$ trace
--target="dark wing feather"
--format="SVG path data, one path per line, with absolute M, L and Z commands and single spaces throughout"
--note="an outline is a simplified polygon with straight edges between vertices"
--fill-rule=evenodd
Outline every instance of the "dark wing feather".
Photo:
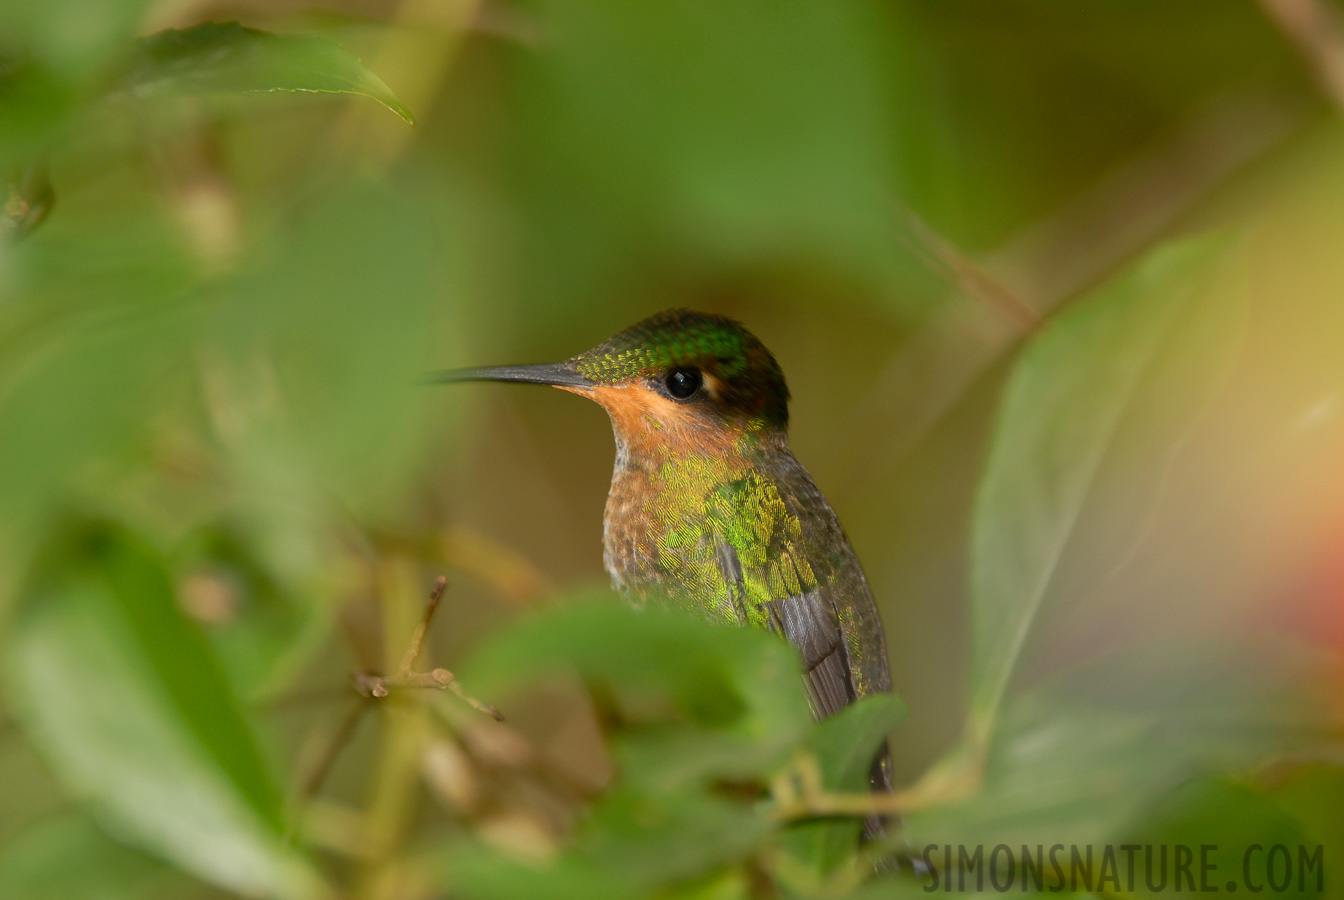
M 814 717 L 820 720 L 835 714 L 858 697 L 850 665 L 850 660 L 829 587 L 820 587 L 802 594 L 779 599 L 768 603 L 771 630 L 783 635 L 799 653 L 803 662 L 803 678 Z M 870 770 L 870 790 L 885 793 L 892 791 L 889 750 L 884 742 L 873 760 Z M 734 550 L 726 544 L 719 544 L 719 560 L 722 571 L 738 597 L 742 596 L 741 567 Z M 877 840 L 885 831 L 882 817 L 870 817 L 864 821 L 864 839 Z
M 820 586 L 799 595 L 776 599 L 767 604 L 770 629 L 783 635 L 799 653 L 804 663 L 803 677 L 814 716 L 819 719 L 831 716 L 858 697 L 851 672 L 849 657 L 834 604 L 827 586 Z M 736 598 L 744 594 L 741 566 L 734 548 L 721 542 L 717 548 L 720 568 Z
M 831 564 L 812 567 L 820 577 L 813 588 L 794 595 L 774 598 L 766 604 L 770 629 L 783 635 L 803 658 L 803 678 L 813 715 L 818 719 L 830 717 L 863 695 L 890 689 L 885 646 L 877 610 L 861 568 L 836 517 L 804 468 L 789 453 L 777 473 L 783 483 L 781 493 L 792 514 L 798 516 L 808 545 L 825 550 Z M 741 622 L 750 620 L 742 601 L 746 594 L 741 563 L 733 547 L 716 534 L 719 566 L 731 593 Z M 891 792 L 890 753 L 884 741 L 870 767 L 870 787 L 875 792 Z M 863 824 L 865 839 L 876 840 L 884 833 L 884 818 L 870 816 Z M 855 643 L 861 660 L 853 659 L 851 643 Z M 842 624 L 840 609 L 850 611 Z M 808 582 L 798 573 L 797 584 Z
M 833 715 L 857 698 L 844 641 L 833 607 L 823 588 L 799 595 L 780 599 L 769 603 L 771 629 L 781 634 L 799 651 L 804 663 L 803 676 L 814 716 L 819 719 Z

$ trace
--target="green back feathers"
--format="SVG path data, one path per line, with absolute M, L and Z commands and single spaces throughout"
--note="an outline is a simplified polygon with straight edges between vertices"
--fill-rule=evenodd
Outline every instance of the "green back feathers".
M 716 377 L 723 386 L 721 401 L 730 411 L 742 413 L 782 428 L 787 424 L 789 394 L 781 369 L 768 349 L 739 322 L 724 316 L 679 309 L 661 312 L 629 327 L 597 347 L 572 359 L 579 373 L 597 384 L 612 385 L 660 375 L 678 367 L 693 367 Z

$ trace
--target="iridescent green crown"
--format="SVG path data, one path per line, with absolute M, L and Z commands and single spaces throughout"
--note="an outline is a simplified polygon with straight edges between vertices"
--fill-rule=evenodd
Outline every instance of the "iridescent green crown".
M 629 327 L 597 347 L 570 360 L 582 375 L 597 384 L 611 385 L 659 375 L 678 367 L 695 367 L 715 376 L 724 385 L 724 404 L 782 427 L 786 423 L 789 394 L 781 369 L 768 349 L 739 322 L 724 316 L 681 309 L 663 311 Z

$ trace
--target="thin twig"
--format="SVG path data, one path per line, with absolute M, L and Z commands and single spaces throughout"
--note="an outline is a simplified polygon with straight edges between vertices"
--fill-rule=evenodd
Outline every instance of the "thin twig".
M 922 219 L 913 212 L 906 210 L 903 217 L 908 225 L 908 234 L 902 232 L 898 237 L 916 253 L 932 268 L 940 272 L 949 283 L 956 286 L 966 296 L 976 300 L 1012 324 L 1020 333 L 1028 334 L 1038 329 L 1041 323 L 1041 316 L 1028 304 L 947 239 L 935 231 Z
M 899 815 L 905 810 L 897 795 L 882 793 L 840 793 L 827 791 L 823 783 L 820 767 L 815 757 L 805 754 L 795 761 L 792 767 L 779 775 L 771 782 L 771 793 L 777 804 L 773 813 L 776 819 L 783 821 L 830 816 L 853 816 L 857 817 Z
M 1318 0 L 1259 0 L 1259 4 L 1267 15 L 1294 43 L 1315 69 L 1317 81 L 1338 108 L 1344 111 L 1344 18 L 1331 4 Z
M 447 684 L 448 689 L 475 709 L 490 716 L 497 721 L 504 721 L 504 716 L 500 710 L 493 705 L 479 700 L 467 694 L 456 679 L 447 670 L 437 669 L 436 672 L 442 672 L 448 674 L 450 680 Z
M 353 736 L 355 730 L 368 708 L 365 702 L 359 701 L 352 706 L 338 727 L 317 766 L 305 781 L 303 787 L 303 795 L 305 799 L 315 795 L 324 782 L 341 751 Z
M 1153 243 L 1217 187 L 1290 136 L 1305 123 L 1314 106 L 1300 97 L 1252 87 L 1220 97 L 1150 148 L 1123 163 L 1081 194 L 995 251 L 978 257 L 975 266 L 995 285 L 1046 320 L 1060 307 Z M 1002 313 L 988 314 L 984 295 L 970 302 L 967 285 L 959 279 L 956 292 L 932 314 L 918 332 L 894 354 L 865 397 L 855 405 L 847 433 L 863 439 L 849 451 L 849 470 L 843 484 L 829 492 L 833 501 L 861 490 L 870 496 L 875 470 L 888 471 L 931 433 L 989 368 L 1019 343 L 1023 334 L 1017 322 L 1006 320 Z M 973 269 L 960 268 L 960 279 Z
M 447 576 L 439 576 L 431 593 L 421 618 L 404 655 L 398 670 L 398 677 L 404 677 L 410 675 L 414 663 L 420 654 L 425 636 L 447 585 Z
M 394 688 L 450 690 L 470 706 L 498 721 L 503 721 L 504 716 L 498 708 L 467 694 L 450 670 L 438 667 L 426 672 L 414 672 L 413 667 L 422 650 L 426 635 L 447 585 L 446 576 L 440 576 L 435 583 L 419 623 L 414 631 L 396 673 L 389 676 L 367 671 L 358 671 L 351 675 L 355 688 L 363 696 L 375 699 L 385 699 Z
M 317 764 L 303 783 L 294 814 L 291 818 L 287 839 L 292 839 L 302 817 L 302 812 L 324 783 L 340 754 L 348 744 L 368 707 L 367 703 L 361 698 L 350 709 L 337 728 Z

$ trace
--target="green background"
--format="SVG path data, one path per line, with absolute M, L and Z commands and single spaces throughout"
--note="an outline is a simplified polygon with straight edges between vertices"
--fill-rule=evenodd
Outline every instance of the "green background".
M 889 731 L 910 844 L 1219 844 L 1220 882 L 1239 877 L 1244 846 L 1323 845 L 1327 896 L 1344 896 L 1344 252 L 1344 10 L 1327 0 L 663 2 L 196 3 L 185 0 L 8 0 L 0 21 L 0 464 L 0 897 L 914 896 L 914 880 L 870 880 L 845 821 L 806 820 L 779 786 L 814 759 L 829 790 L 857 790 L 864 753 Z M 775 352 L 793 389 L 791 444 L 842 518 L 882 608 L 900 707 L 878 703 L 821 728 L 808 723 L 784 649 L 774 640 L 624 614 L 604 589 L 600 522 L 614 452 L 606 417 L 579 398 L 535 387 L 418 385 L 436 368 L 564 360 L 648 314 L 678 305 L 739 317 Z M 342 734 L 356 701 L 350 671 L 395 669 L 435 577 L 449 578 L 425 656 L 508 716 L 499 727 L 448 693 L 401 691 Z

